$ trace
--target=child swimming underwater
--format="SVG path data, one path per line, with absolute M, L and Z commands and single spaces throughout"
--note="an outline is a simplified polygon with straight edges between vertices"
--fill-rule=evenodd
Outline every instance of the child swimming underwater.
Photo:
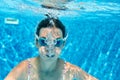
M 28 60 L 23 61 L 11 71 L 5 79 L 6 80 L 98 80 L 80 68 L 65 61 L 60 58 L 59 57 L 63 48 L 64 48 L 67 36 L 67 32 L 64 25 L 63 24 L 58 18 L 53 18 L 55 17 L 50 16 L 50 14 L 47 14 L 47 18 L 43 19 L 38 25 L 35 33 L 36 37 L 35 35 L 36 47 L 38 48 L 39 56 L 32 58 L 26 59 Z

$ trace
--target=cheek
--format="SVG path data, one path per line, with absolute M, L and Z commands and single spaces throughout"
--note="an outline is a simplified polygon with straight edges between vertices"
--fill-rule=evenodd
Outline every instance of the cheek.
M 44 54 L 48 53 L 47 52 L 45 47 L 40 47 L 39 49 L 39 53 L 44 55 Z M 54 50 L 55 53 L 59 55 L 61 53 L 61 49 L 56 47 Z
M 40 55 L 41 54 L 45 54 L 46 52 L 45 47 L 40 47 L 39 50 Z
M 55 52 L 59 55 L 61 53 L 61 49 L 56 47 L 55 50 Z

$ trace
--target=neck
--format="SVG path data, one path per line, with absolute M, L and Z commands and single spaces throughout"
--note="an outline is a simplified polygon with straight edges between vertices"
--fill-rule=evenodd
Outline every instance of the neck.
M 39 62 L 40 66 L 39 64 L 40 68 L 40 71 L 43 72 L 50 72 L 55 71 L 55 70 L 57 67 L 58 59 L 54 60 L 47 60 L 41 59 L 39 56 Z

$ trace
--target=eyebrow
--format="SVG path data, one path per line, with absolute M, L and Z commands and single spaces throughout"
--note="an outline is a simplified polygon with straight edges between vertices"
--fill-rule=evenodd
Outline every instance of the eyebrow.
M 38 38 L 42 38 L 46 39 L 46 37 L 40 37 Z
M 61 39 L 63 37 L 57 37 L 59 38 L 55 38 L 57 39 Z

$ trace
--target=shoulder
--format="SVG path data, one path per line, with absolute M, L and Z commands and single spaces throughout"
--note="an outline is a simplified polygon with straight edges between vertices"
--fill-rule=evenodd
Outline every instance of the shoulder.
M 66 66 L 65 67 L 68 73 L 72 75 L 74 75 L 72 76 L 76 79 L 85 80 L 98 80 L 83 70 L 79 67 L 69 63 L 70 62 L 66 62 Z
M 32 63 L 35 59 L 36 58 L 32 58 L 25 60 L 20 63 L 15 67 L 14 67 L 10 73 L 9 73 L 5 79 L 6 80 L 16 80 L 20 78 L 22 78 L 22 80 L 24 80 L 24 79 L 27 74 L 27 72 L 28 66 L 31 60 Z

